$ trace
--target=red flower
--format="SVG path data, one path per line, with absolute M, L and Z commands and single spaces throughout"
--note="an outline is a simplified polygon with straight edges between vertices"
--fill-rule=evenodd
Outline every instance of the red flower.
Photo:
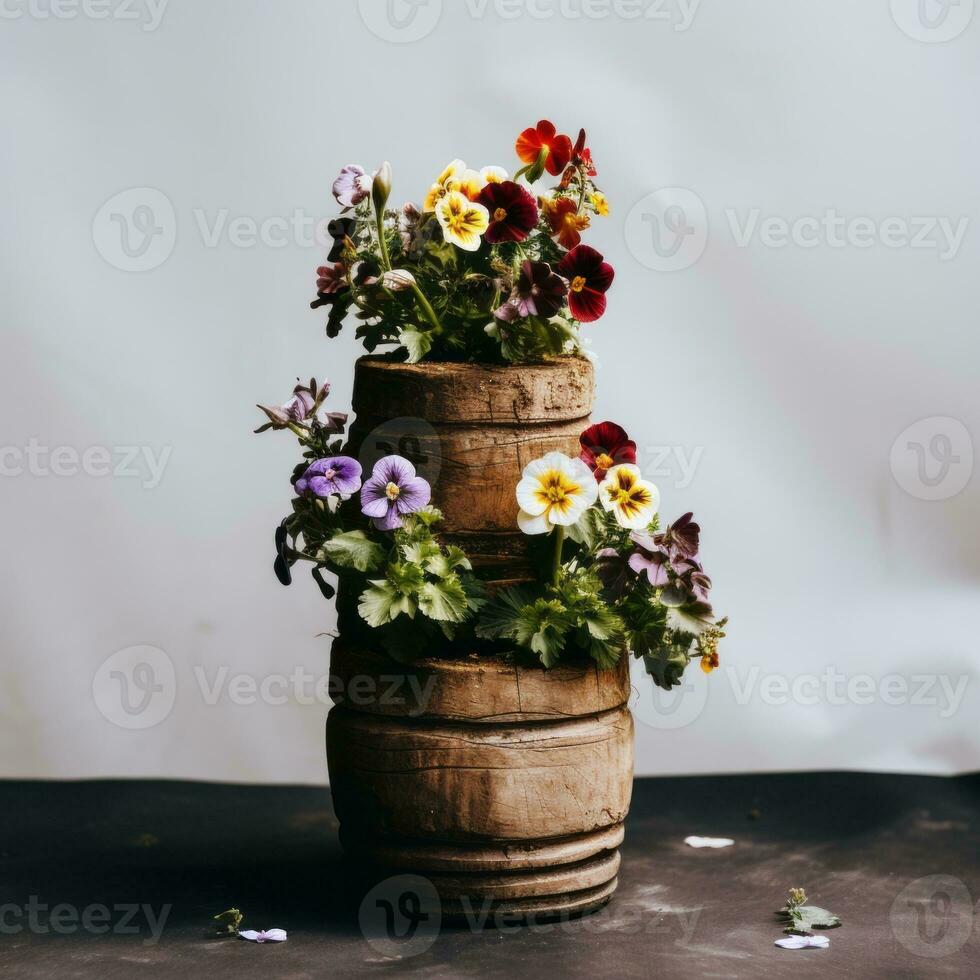
M 589 427 L 580 436 L 581 451 L 578 457 L 593 470 L 596 479 L 599 483 L 605 478 L 607 471 L 617 464 L 636 464 L 636 444 L 628 438 L 627 434 L 623 428 L 613 422 L 602 422 Z
M 556 176 L 561 173 L 570 160 L 572 152 L 572 142 L 566 134 L 556 134 L 556 127 L 549 120 L 540 120 L 535 128 L 525 129 L 517 139 L 515 148 L 519 158 L 526 164 L 534 164 L 543 150 L 547 151 L 545 158 L 545 166 L 549 174 Z
M 604 261 L 602 254 L 587 245 L 578 245 L 566 254 L 556 268 L 558 273 L 569 281 L 568 303 L 572 315 L 581 322 L 591 322 L 597 320 L 606 310 L 606 300 L 605 293 L 613 281 L 614 273 L 613 267 Z
M 536 227 L 538 219 L 538 210 L 534 197 L 518 184 L 510 180 L 488 183 L 481 191 L 476 200 L 488 210 L 490 217 L 490 223 L 484 235 L 485 240 L 493 244 L 504 242 L 519 242 L 525 240 L 530 232 Z
M 553 235 L 564 248 L 569 249 L 575 248 L 581 240 L 580 231 L 590 225 L 590 219 L 588 215 L 578 213 L 576 204 L 571 198 L 561 197 L 556 199 L 546 198 L 540 198 L 541 208 L 550 225 Z

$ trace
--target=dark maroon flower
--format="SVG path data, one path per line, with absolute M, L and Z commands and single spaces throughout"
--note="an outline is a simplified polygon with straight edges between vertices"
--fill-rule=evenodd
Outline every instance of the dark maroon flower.
M 336 218 L 329 222 L 327 228 L 328 233 L 333 239 L 333 243 L 327 258 L 327 262 L 337 262 L 341 257 L 347 240 L 352 234 L 356 226 L 355 218 Z
M 599 252 L 587 245 L 578 245 L 567 253 L 557 267 L 558 273 L 569 281 L 568 303 L 572 315 L 581 322 L 591 322 L 597 320 L 606 310 L 606 299 L 605 294 L 614 279 L 614 271 Z
M 507 322 L 530 316 L 551 317 L 560 310 L 566 296 L 567 286 L 564 280 L 553 272 L 551 266 L 546 262 L 533 262 L 527 259 L 522 265 L 520 274 L 508 301 L 494 312 L 494 316 Z
M 628 586 L 631 576 L 632 567 L 623 556 L 613 548 L 607 548 L 599 551 L 596 556 L 595 569 L 603 588 L 603 594 L 609 599 L 614 601 L 622 596 Z
M 477 200 L 489 211 L 490 223 L 483 237 L 488 242 L 492 244 L 503 242 L 519 242 L 525 240 L 538 223 L 538 211 L 536 202 L 533 196 L 515 181 L 489 182 L 481 191 Z
M 657 534 L 658 543 L 662 543 L 674 554 L 692 559 L 697 556 L 699 549 L 699 541 L 700 527 L 693 519 L 693 512 L 688 512 L 666 528 L 665 531 Z
M 598 482 L 604 479 L 608 470 L 618 464 L 636 464 L 636 443 L 628 438 L 626 431 L 618 424 L 607 421 L 590 426 L 580 436 L 581 451 L 578 457 L 592 469 Z

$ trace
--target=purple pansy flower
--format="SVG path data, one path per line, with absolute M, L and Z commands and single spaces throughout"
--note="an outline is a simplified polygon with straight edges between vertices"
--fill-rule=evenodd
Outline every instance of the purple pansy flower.
M 649 584 L 654 587 L 662 587 L 668 585 L 668 577 L 667 573 L 669 558 L 667 550 L 661 546 L 649 535 L 642 532 L 632 532 L 631 539 L 638 548 L 629 556 L 628 563 L 630 568 L 639 575 L 646 574 Z
M 559 312 L 569 289 L 566 280 L 554 273 L 549 263 L 525 260 L 521 267 L 520 273 L 508 300 L 493 313 L 496 318 L 509 322 L 529 316 L 551 317 Z
M 364 169 L 357 165 L 347 165 L 340 172 L 333 184 L 332 191 L 339 204 L 344 207 L 351 207 L 358 204 L 369 196 L 372 190 L 373 178 L 365 173 Z
M 326 381 L 319 387 L 315 378 L 307 385 L 297 384 L 289 401 L 283 405 L 271 407 L 261 405 L 257 406 L 270 420 L 256 430 L 257 434 L 270 428 L 281 430 L 289 427 L 290 424 L 304 425 L 314 420 L 328 433 L 342 433 L 347 419 L 346 413 L 322 411 L 322 404 L 329 393 L 330 387 Z
M 361 512 L 370 518 L 379 530 L 393 530 L 402 526 L 402 516 L 416 512 L 429 503 L 432 489 L 427 481 L 417 476 L 414 466 L 405 458 L 393 454 L 380 459 L 375 465 L 371 477 L 365 481 L 361 490 Z
M 313 462 L 296 482 L 295 487 L 297 494 L 326 498 L 333 494 L 350 495 L 356 492 L 361 486 L 361 466 L 355 459 L 345 456 L 322 458 Z

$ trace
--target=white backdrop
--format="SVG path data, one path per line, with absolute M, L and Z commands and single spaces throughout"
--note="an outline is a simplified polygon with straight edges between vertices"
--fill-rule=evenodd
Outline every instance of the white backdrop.
M 343 163 L 393 161 L 396 200 L 417 199 L 449 158 L 514 167 L 514 136 L 543 116 L 572 132 L 585 125 L 613 211 L 589 237 L 618 270 L 607 315 L 588 331 L 600 360 L 597 418 L 617 419 L 639 438 L 645 471 L 661 486 L 665 519 L 695 510 L 718 605 L 733 617 L 720 671 L 656 706 L 637 676 L 639 773 L 835 768 L 953 773 L 980 763 L 977 637 L 980 511 L 972 447 L 980 428 L 978 311 L 980 23 L 969 0 L 953 8 L 914 0 L 435 0 L 407 1 L 115 0 L 5 0 L 0 40 L 2 88 L 3 426 L 0 491 L 4 525 L 0 777 L 164 776 L 253 781 L 325 781 L 321 705 L 311 679 L 326 672 L 332 611 L 305 576 L 288 591 L 272 578 L 272 530 L 287 508 L 295 444 L 276 433 L 253 436 L 255 402 L 284 400 L 297 375 L 331 378 L 333 409 L 347 409 L 356 347 L 350 331 L 328 343 L 321 313 L 306 308 L 323 251 L 280 220 L 331 214 L 330 181 Z

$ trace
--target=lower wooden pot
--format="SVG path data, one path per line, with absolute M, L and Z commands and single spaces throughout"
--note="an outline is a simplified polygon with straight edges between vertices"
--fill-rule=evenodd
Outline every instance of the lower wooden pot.
M 630 690 L 627 663 L 607 672 L 585 665 L 544 670 L 499 659 L 424 660 L 407 667 L 379 655 L 352 648 L 336 640 L 330 670 L 335 703 L 327 722 L 327 752 L 333 802 L 346 852 L 378 874 L 414 873 L 429 879 L 439 894 L 444 917 L 480 912 L 549 916 L 587 912 L 607 902 L 616 888 L 620 845 L 631 795 L 633 756 L 633 723 L 627 704 Z

